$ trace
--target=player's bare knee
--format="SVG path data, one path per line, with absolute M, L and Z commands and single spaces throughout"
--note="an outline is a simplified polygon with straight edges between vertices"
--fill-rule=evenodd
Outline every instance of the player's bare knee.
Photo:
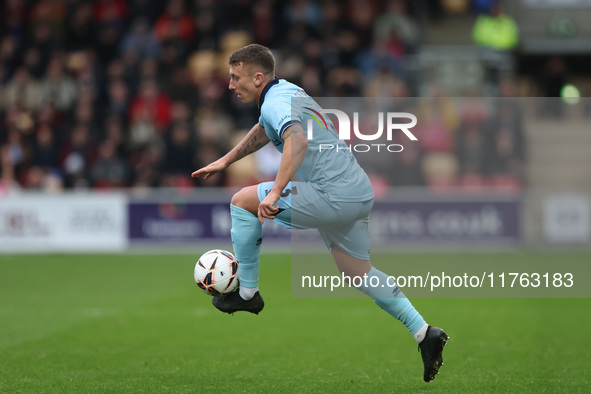
M 252 187 L 246 187 L 234 194 L 231 200 L 231 204 L 238 207 L 246 210 L 254 214 L 257 212 L 259 203 L 257 194 L 256 193 L 256 189 L 252 189 Z
M 231 200 L 231 204 L 235 206 L 243 208 L 242 207 L 243 203 L 242 194 L 244 189 L 241 189 L 241 190 L 237 192 L 233 195 Z
M 241 208 L 246 209 L 248 199 L 247 197 L 246 188 L 244 188 L 234 194 L 231 200 L 231 204 L 233 205 Z

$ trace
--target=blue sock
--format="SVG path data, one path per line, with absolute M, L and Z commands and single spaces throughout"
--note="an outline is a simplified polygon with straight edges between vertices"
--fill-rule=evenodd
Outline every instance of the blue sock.
M 388 282 L 388 275 L 372 267 L 368 273 L 367 286 L 356 287 L 365 294 L 373 298 L 374 302 L 389 314 L 403 323 L 414 336 L 426 322 L 398 287 L 392 288 L 392 281 Z M 368 286 L 370 282 L 375 286 Z M 372 277 L 378 278 L 371 281 Z
M 258 287 L 260 246 L 262 241 L 262 226 L 257 217 L 248 211 L 234 205 L 230 205 L 230 210 L 232 222 L 231 236 L 235 255 L 239 263 L 238 277 L 241 286 L 252 288 Z

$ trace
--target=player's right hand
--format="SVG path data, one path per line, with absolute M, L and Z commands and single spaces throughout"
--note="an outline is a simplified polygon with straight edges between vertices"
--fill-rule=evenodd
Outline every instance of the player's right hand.
M 226 163 L 220 159 L 202 168 L 195 171 L 191 174 L 191 177 L 196 178 L 203 177 L 204 180 L 206 180 L 210 177 L 216 173 L 221 171 L 228 167 Z

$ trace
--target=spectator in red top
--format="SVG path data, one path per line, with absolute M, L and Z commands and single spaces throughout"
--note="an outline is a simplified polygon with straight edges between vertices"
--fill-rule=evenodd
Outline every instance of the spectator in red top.
M 156 20 L 155 27 L 156 35 L 161 42 L 172 41 L 180 41 L 186 45 L 191 43 L 195 34 L 194 18 L 186 12 L 185 6 L 183 0 L 169 0 L 167 4 L 165 13 Z
M 130 120 L 132 124 L 140 119 L 142 115 L 147 113 L 154 126 L 161 132 L 167 128 L 171 122 L 171 117 L 172 101 L 166 94 L 160 91 L 155 80 L 151 78 L 147 78 L 142 81 L 139 93 L 132 101 L 130 108 Z
M 95 48 L 99 59 L 108 63 L 118 55 L 118 48 L 126 28 L 128 13 L 128 7 L 125 1 L 119 0 L 98 0 L 95 4 L 93 12 L 93 18 L 95 22 L 96 29 L 95 34 Z
M 93 18 L 95 22 L 102 25 L 107 24 L 123 24 L 128 15 L 128 7 L 126 2 L 122 0 L 97 0 L 94 6 L 93 13 Z

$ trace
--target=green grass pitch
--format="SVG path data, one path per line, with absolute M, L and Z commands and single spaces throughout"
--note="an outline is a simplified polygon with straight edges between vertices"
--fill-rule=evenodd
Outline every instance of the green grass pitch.
M 232 316 L 219 313 L 193 282 L 192 272 L 196 255 L 0 255 L 0 392 L 123 392 L 212 392 L 340 392 L 590 392 L 590 299 L 417 299 L 412 301 L 427 320 L 446 329 L 451 338 L 444 354 L 445 364 L 436 380 L 428 384 L 422 381 L 422 365 L 415 341 L 404 327 L 366 299 L 291 299 L 289 255 L 264 255 L 261 267 L 261 290 L 267 305 L 259 316 L 238 313 Z M 478 255 L 444 254 L 437 258 L 478 258 Z M 419 260 L 433 255 L 405 253 L 402 258 Z M 588 255 L 561 254 L 558 259 L 577 258 L 590 260 Z M 517 258 L 511 253 L 501 253 L 499 259 Z

